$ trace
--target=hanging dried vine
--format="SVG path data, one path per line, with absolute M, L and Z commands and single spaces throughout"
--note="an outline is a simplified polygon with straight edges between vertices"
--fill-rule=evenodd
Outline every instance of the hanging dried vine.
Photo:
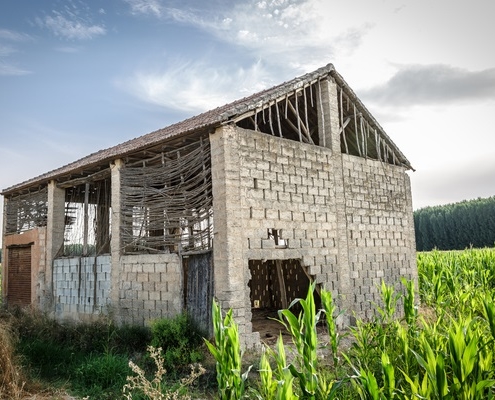
M 147 159 L 126 163 L 121 172 L 121 241 L 124 253 L 163 252 L 174 252 L 207 249 L 211 247 L 212 233 L 212 197 L 210 147 L 208 139 L 202 140 L 170 151 L 161 153 Z
M 46 187 L 45 187 L 35 192 L 32 192 L 7 198 L 5 220 L 6 218 L 6 234 L 12 234 L 21 233 L 40 226 L 46 226 L 47 218 L 47 214 L 48 192 Z

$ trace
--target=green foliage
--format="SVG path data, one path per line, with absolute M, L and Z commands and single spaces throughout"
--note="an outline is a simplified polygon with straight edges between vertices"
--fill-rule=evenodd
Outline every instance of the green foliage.
M 203 343 L 203 333 L 189 315 L 185 314 L 180 314 L 173 318 L 155 320 L 151 326 L 151 335 L 152 333 L 151 345 L 156 348 L 162 348 L 163 354 L 164 366 L 170 373 L 183 371 L 184 369 L 188 368 L 189 364 L 196 363 L 202 360 L 202 354 L 200 348 Z
M 334 367 L 338 365 L 339 360 L 338 349 L 340 342 L 341 338 L 336 324 L 336 318 L 337 308 L 334 303 L 331 291 L 322 290 L 320 294 L 323 308 L 325 311 L 326 317 L 327 331 L 328 329 L 330 348 L 331 348 Z
M 487 246 L 493 246 L 495 242 L 495 196 L 487 198 L 465 201 L 457 203 L 419 209 L 414 212 L 414 220 L 416 239 L 416 246 L 418 251 L 429 251 L 435 248 L 442 250 L 466 249 L 470 247 L 481 248 Z
M 360 322 L 353 332 L 356 342 L 347 359 L 354 369 L 353 384 L 361 398 L 386 399 L 395 398 L 406 399 L 417 398 L 440 399 L 489 399 L 495 397 L 495 341 L 493 336 L 495 309 L 493 305 L 494 285 L 484 266 L 492 264 L 489 260 L 495 260 L 495 249 L 474 250 L 461 252 L 442 252 L 420 253 L 418 257 L 420 296 L 428 307 L 428 312 L 419 316 L 414 312 L 411 283 L 405 282 L 406 290 L 404 297 L 404 321 L 392 321 L 385 317 L 391 314 L 383 310 L 376 320 L 371 323 Z M 382 297 L 385 305 L 390 296 L 388 291 L 382 289 Z M 389 309 L 386 305 L 381 310 Z
M 249 372 L 242 374 L 242 356 L 239 337 L 238 327 L 233 318 L 232 310 L 230 309 L 222 319 L 221 307 L 213 300 L 212 309 L 212 314 L 214 334 L 214 344 L 207 340 L 205 342 L 210 352 L 216 360 L 216 366 L 218 389 L 218 393 L 220 400 L 236 400 L 240 399 L 244 396 L 245 388 L 245 381 Z
M 315 398 L 318 386 L 317 363 L 317 355 L 316 351 L 318 342 L 316 328 L 319 316 L 316 312 L 313 293 L 314 289 L 314 284 L 310 286 L 306 299 L 296 299 L 291 305 L 289 309 L 279 310 L 279 320 L 286 328 L 290 333 L 297 352 L 296 359 L 296 365 L 290 364 L 289 369 L 294 377 L 298 379 L 303 396 L 303 398 Z M 296 302 L 301 306 L 302 310 L 298 317 L 297 317 L 289 310 Z
M 40 312 L 33 310 L 16 310 L 11 320 L 12 329 L 19 338 L 17 351 L 22 358 L 25 370 L 28 371 L 31 379 L 38 379 L 53 385 L 63 385 L 80 396 L 89 396 L 93 399 L 111 399 L 117 397 L 126 381 L 126 377 L 130 372 L 128 365 L 128 355 L 142 351 L 150 337 L 150 332 L 148 328 L 127 326 L 119 327 L 105 319 L 83 324 L 61 323 Z
M 105 354 L 91 354 L 84 359 L 81 363 L 74 367 L 74 374 L 71 380 L 72 388 L 75 393 L 85 396 L 95 397 L 96 395 L 101 398 L 112 398 L 119 392 L 126 382 L 126 378 L 131 371 L 128 365 L 128 361 L 126 356 L 110 353 Z

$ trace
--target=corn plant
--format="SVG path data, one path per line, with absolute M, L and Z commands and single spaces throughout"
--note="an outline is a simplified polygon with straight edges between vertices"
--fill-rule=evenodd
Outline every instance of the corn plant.
M 268 347 L 263 347 L 260 363 L 260 387 L 258 391 L 254 391 L 256 397 L 260 400 L 290 400 L 299 398 L 293 393 L 293 383 L 294 379 L 287 363 L 285 349 L 281 334 L 276 342 L 276 351 Z M 276 363 L 276 367 L 273 371 L 269 361 L 272 357 Z
M 414 281 L 410 280 L 407 280 L 403 278 L 402 282 L 406 289 L 406 293 L 403 299 L 404 318 L 407 324 L 410 329 L 415 329 L 418 315 L 418 311 L 415 302 L 415 292 Z
M 273 379 L 273 371 L 270 364 L 268 352 L 269 354 L 270 349 L 266 347 L 263 347 L 260 363 L 259 373 L 260 375 L 260 393 L 256 396 L 261 400 L 270 400 L 274 399 L 276 394 L 277 388 L 277 381 Z
M 306 299 L 297 299 L 292 302 L 288 309 L 278 310 L 279 320 L 286 328 L 290 333 L 297 352 L 296 362 L 298 363 L 297 367 L 291 364 L 289 368 L 293 376 L 299 380 L 300 387 L 304 398 L 315 398 L 318 385 L 317 360 L 317 338 L 316 325 L 319 319 L 319 315 L 316 311 L 313 293 L 315 285 L 311 284 Z M 297 318 L 289 309 L 296 303 L 300 304 L 302 310 Z
M 326 316 L 326 321 L 327 329 L 329 336 L 329 342 L 332 354 L 333 362 L 335 368 L 338 364 L 339 360 L 338 352 L 338 348 L 340 343 L 340 337 L 335 320 L 334 315 L 336 311 L 336 307 L 333 301 L 332 292 L 322 289 L 320 294 L 323 308 L 325 312 Z
M 219 398 L 222 400 L 237 400 L 243 397 L 245 389 L 245 381 L 249 372 L 249 368 L 244 374 L 241 373 L 242 361 L 242 356 L 239 337 L 238 326 L 233 319 L 232 308 L 227 312 L 225 318 L 222 320 L 222 312 L 220 307 L 214 299 L 212 306 L 212 314 L 215 344 L 213 344 L 205 339 L 205 342 L 210 352 L 216 360 L 216 366 L 218 389 Z
M 298 398 L 293 392 L 293 384 L 294 378 L 291 373 L 288 366 L 286 356 L 282 335 L 280 333 L 276 346 L 276 352 L 274 352 L 274 357 L 277 365 L 276 372 L 277 385 L 276 400 L 283 400 L 285 399 L 290 400 Z
M 383 307 L 377 307 L 377 310 L 381 318 L 380 323 L 383 324 L 389 324 L 393 322 L 396 311 L 397 303 L 401 295 L 396 293 L 392 285 L 388 285 L 382 280 L 380 288 L 381 294 L 381 298 L 383 303 Z
M 421 354 L 413 351 L 418 363 L 424 370 L 423 378 L 420 385 L 418 384 L 419 380 L 416 378 L 414 382 L 406 374 L 405 377 L 411 387 L 412 393 L 416 396 L 427 398 L 443 399 L 448 393 L 448 389 L 445 369 L 444 364 L 444 357 L 442 353 L 435 355 L 425 335 L 421 334 L 419 342 L 421 347 Z

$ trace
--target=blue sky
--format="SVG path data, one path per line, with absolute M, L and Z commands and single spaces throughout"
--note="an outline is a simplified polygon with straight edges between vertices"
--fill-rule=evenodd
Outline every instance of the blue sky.
M 1 0 L 0 8 L 0 190 L 68 163 L 91 153 L 141 135 L 308 72 L 332 62 L 415 167 L 416 172 L 411 172 L 414 208 L 495 195 L 495 135 L 492 119 L 495 109 L 495 54 L 493 50 L 495 2 L 491 0 L 453 1 L 449 0 L 345 0 L 209 0 Z

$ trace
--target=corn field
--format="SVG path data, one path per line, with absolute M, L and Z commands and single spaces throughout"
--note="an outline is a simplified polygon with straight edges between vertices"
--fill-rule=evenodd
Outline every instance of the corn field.
M 418 289 L 409 281 L 403 281 L 403 292 L 397 293 L 383 282 L 380 289 L 382 300 L 377 306 L 374 321 L 359 321 L 348 331 L 353 346 L 343 351 L 339 345 L 341 337 L 335 327 L 336 312 L 330 292 L 321 290 L 322 310 L 315 309 L 312 285 L 305 299 L 298 299 L 302 310 L 298 315 L 292 314 L 291 307 L 279 311 L 279 321 L 291 335 L 295 355 L 288 363 L 284 344 L 280 338 L 275 348 L 264 348 L 258 369 L 260 381 L 253 387 L 244 384 L 247 374 L 240 372 L 240 350 L 232 351 L 239 348 L 236 325 L 230 313 L 223 321 L 217 305 L 214 324 L 217 331 L 214 335 L 222 341 L 209 344 L 217 362 L 217 379 L 220 390 L 219 397 L 223 399 L 255 398 L 261 399 L 495 399 L 495 249 L 470 249 L 459 251 L 418 253 Z M 327 326 L 329 343 L 318 343 L 317 326 Z M 316 352 L 323 347 L 330 353 L 330 363 L 323 364 Z M 232 372 L 238 377 L 236 382 L 232 381 Z

